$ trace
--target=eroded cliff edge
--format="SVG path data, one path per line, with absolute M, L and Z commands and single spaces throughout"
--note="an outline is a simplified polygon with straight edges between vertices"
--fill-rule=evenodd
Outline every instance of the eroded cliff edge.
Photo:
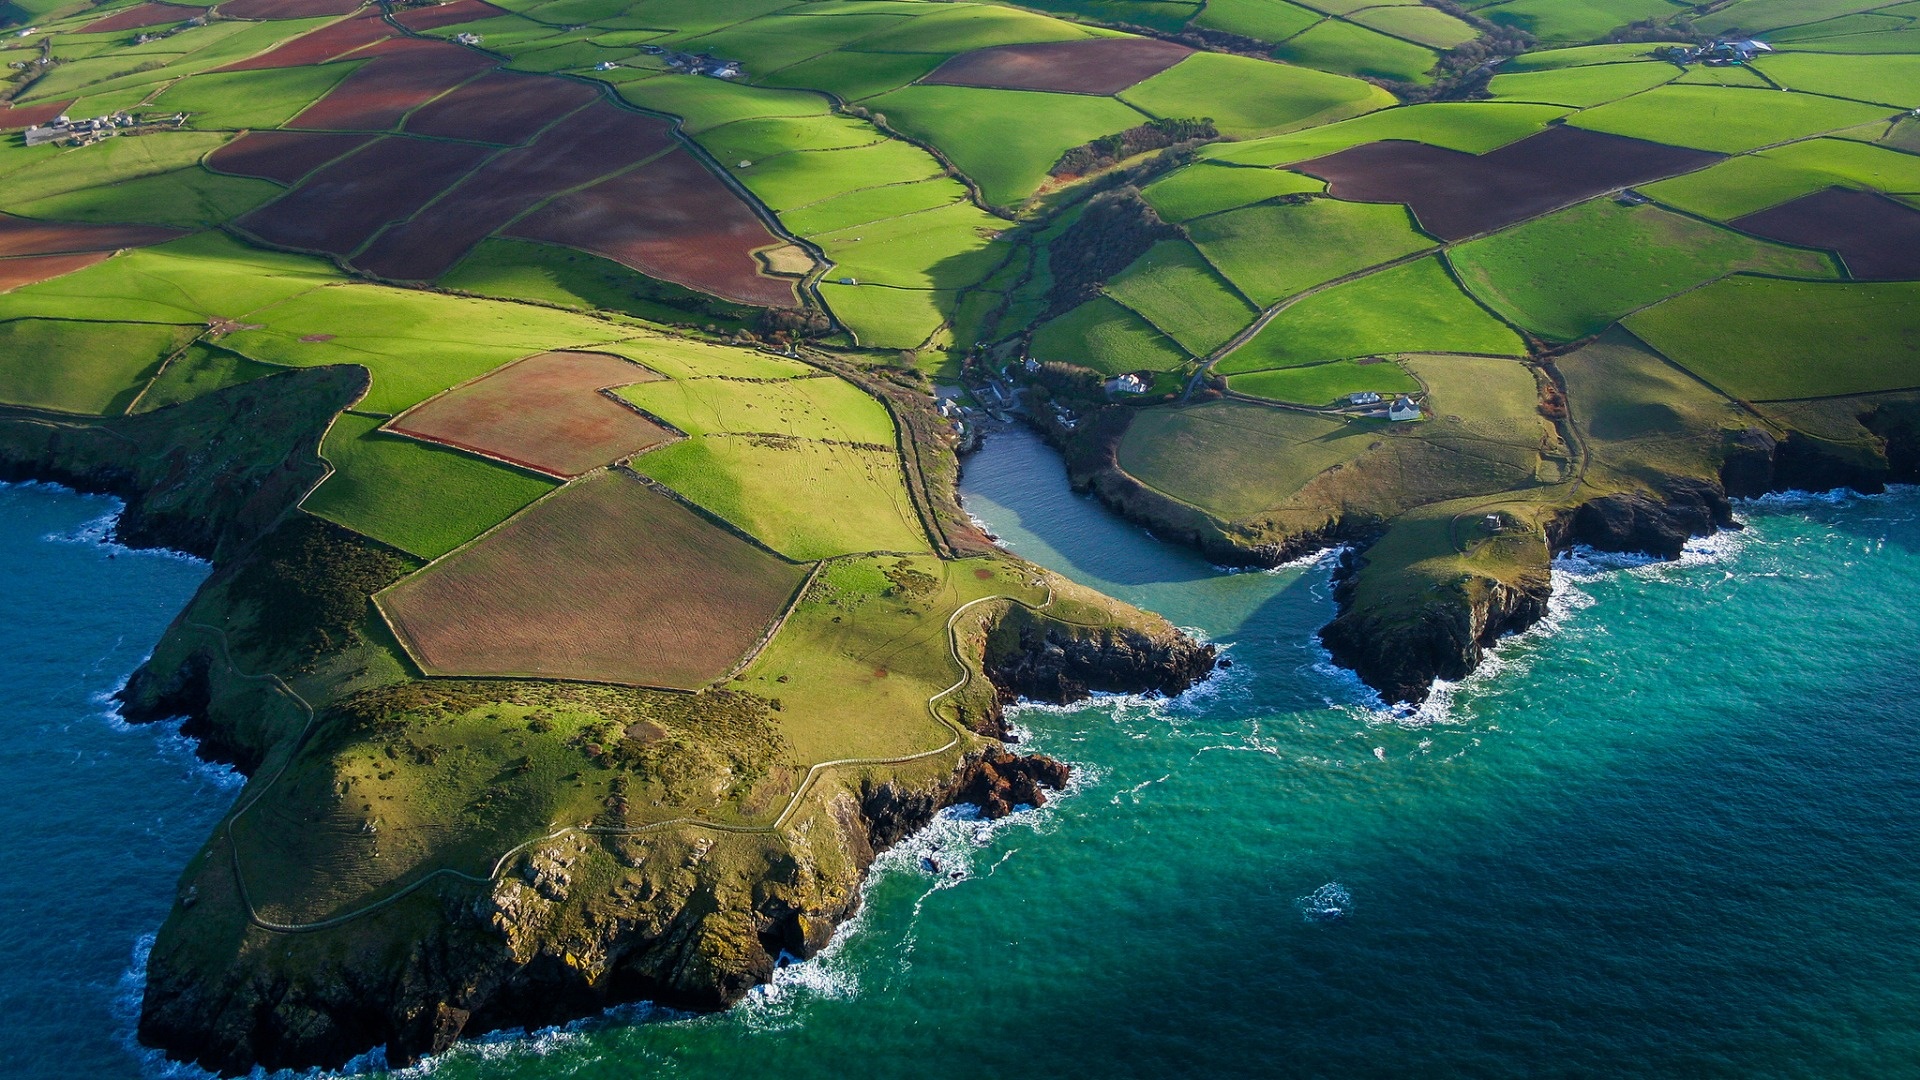
M 141 416 L 89 421 L 13 409 L 0 416 L 0 466 L 10 478 L 48 479 L 126 499 L 119 539 L 181 548 L 212 560 L 214 572 L 122 694 L 129 719 L 185 715 L 204 752 L 250 774 L 233 811 L 181 875 L 172 912 L 150 952 L 141 1040 L 226 1075 L 264 1068 L 336 1066 L 371 1050 L 399 1065 L 480 1032 L 557 1023 L 638 999 L 694 1009 L 723 1008 L 769 977 L 783 957 L 809 957 L 858 906 L 862 879 L 877 855 L 954 803 L 972 803 L 990 817 L 1041 803 L 1068 781 L 1067 765 L 1000 746 L 1002 706 L 1020 696 L 1068 702 L 1095 690 L 1178 693 L 1211 670 L 1215 654 L 1157 618 L 996 555 L 1025 578 L 1033 599 L 990 602 L 951 626 L 953 655 L 977 675 L 953 694 L 954 740 L 945 750 L 811 771 L 784 744 L 779 699 L 725 685 L 697 695 L 567 684 L 420 679 L 384 634 L 367 597 L 418 567 L 412 558 L 292 509 L 325 471 L 315 452 L 328 421 L 366 389 L 358 368 L 298 370 Z M 488 732 L 528 752 L 499 761 L 470 753 Z M 945 663 L 944 640 L 924 645 Z

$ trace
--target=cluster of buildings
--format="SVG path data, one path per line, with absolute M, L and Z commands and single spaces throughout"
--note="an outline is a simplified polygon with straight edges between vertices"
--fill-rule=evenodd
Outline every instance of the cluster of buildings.
M 1421 419 L 1424 414 L 1421 404 L 1409 395 L 1396 395 L 1391 404 L 1384 404 L 1383 396 L 1375 392 L 1367 391 L 1348 395 L 1346 403 L 1350 408 L 1360 410 L 1362 415 L 1376 416 L 1384 414 L 1389 421 L 1412 421 Z
M 186 30 L 207 25 L 208 19 L 204 14 L 187 20 L 171 28 L 164 30 L 149 30 L 138 33 L 131 42 L 135 45 L 140 45 L 164 39 Z
M 28 147 L 57 143 L 73 146 L 86 146 L 122 133 L 131 133 L 164 128 L 177 129 L 184 124 L 187 115 L 180 113 L 157 119 L 142 119 L 123 112 L 74 122 L 62 114 L 46 124 L 27 127 L 24 133 L 25 143 Z
M 740 62 L 720 59 L 704 53 L 689 53 L 674 51 L 655 45 L 642 45 L 641 50 L 647 54 L 665 57 L 666 66 L 676 73 L 707 76 L 722 79 L 737 79 L 744 74 Z
M 1747 64 L 1762 54 L 1774 52 L 1773 48 L 1766 43 L 1753 39 L 1724 40 L 1716 39 L 1703 45 L 1686 47 L 1677 47 L 1669 51 L 1669 58 L 1680 64 L 1699 63 L 1709 66 L 1723 66 Z

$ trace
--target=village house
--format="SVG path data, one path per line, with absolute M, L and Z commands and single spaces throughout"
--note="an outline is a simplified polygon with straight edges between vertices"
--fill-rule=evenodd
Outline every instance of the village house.
M 482 40 L 480 36 L 470 32 L 461 32 L 454 36 L 453 41 L 457 44 L 476 47 L 480 45 Z
M 1150 388 L 1150 382 L 1137 373 L 1129 373 L 1106 380 L 1104 385 L 1109 394 L 1139 394 L 1146 393 Z
M 1375 392 L 1365 391 L 1348 395 L 1348 403 L 1353 406 L 1365 406 L 1377 404 L 1382 400 L 1381 395 Z
M 1388 420 L 1397 422 L 1418 420 L 1423 418 L 1423 411 L 1419 403 L 1415 401 L 1410 397 L 1402 395 L 1397 397 L 1388 411 Z

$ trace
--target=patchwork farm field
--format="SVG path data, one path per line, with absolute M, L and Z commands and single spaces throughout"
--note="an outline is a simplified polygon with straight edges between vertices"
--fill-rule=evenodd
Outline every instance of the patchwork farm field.
M 711 523 L 622 470 L 611 470 L 570 485 L 475 545 L 378 596 L 380 607 L 422 669 L 432 674 L 542 677 L 694 689 L 718 679 L 747 655 L 794 597 L 807 568 L 779 559 Z M 475 625 L 488 626 L 487 634 L 472 634 Z

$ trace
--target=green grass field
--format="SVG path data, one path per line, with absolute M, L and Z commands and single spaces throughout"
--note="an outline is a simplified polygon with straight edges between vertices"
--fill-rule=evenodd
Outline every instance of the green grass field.
M 1235 375 L 1228 378 L 1228 385 L 1234 392 L 1268 400 L 1314 406 L 1337 404 L 1351 394 L 1370 391 L 1387 396 L 1416 392 L 1422 388 L 1396 363 L 1385 362 L 1364 364 L 1352 359 L 1328 363 Z
M 818 95 L 792 90 L 760 88 L 693 76 L 665 75 L 617 86 L 617 93 L 637 107 L 684 118 L 684 129 L 693 134 L 736 121 L 765 117 L 797 117 L 822 116 L 829 112 L 828 102 Z
M 224 349 L 195 342 L 175 356 L 141 393 L 133 407 L 134 412 L 146 412 L 187 401 L 221 389 L 246 383 L 273 373 L 281 369 L 253 361 Z
M 1866 188 L 1892 193 L 1920 193 L 1920 157 L 1845 139 L 1821 138 L 1731 159 L 1706 170 L 1647 186 L 1644 193 L 1690 212 L 1719 220 L 1730 220 L 1832 186 Z
M 1024 201 L 1047 179 L 1047 172 L 1067 149 L 1146 122 L 1142 114 L 1112 99 L 1074 95 L 948 86 L 909 86 L 866 103 L 896 129 L 936 145 L 962 171 L 972 178 L 990 203 L 1006 206 Z M 1032 122 L 1043 115 L 1045 123 Z
M 1769 78 L 1790 89 L 1906 109 L 1920 108 L 1920 55 L 1864 55 L 1828 56 L 1809 53 L 1786 53 L 1768 57 L 1759 67 Z
M 1269 42 L 1280 42 L 1308 28 L 1321 20 L 1321 14 L 1284 0 L 1209 0 L 1194 21 L 1194 25 Z
M 1537 102 L 1587 108 L 1624 98 L 1674 80 L 1681 72 L 1671 64 L 1662 62 L 1608 64 L 1564 69 L 1497 75 L 1488 86 L 1494 100 Z M 1698 68 L 1703 72 L 1717 69 Z
M 1629 317 L 1624 324 L 1654 348 L 1724 392 L 1744 400 L 1778 400 L 1863 393 L 1920 386 L 1920 283 L 1815 283 L 1735 276 Z
M 236 130 L 280 127 L 363 65 L 355 63 L 195 75 L 172 85 L 152 100 L 153 108 L 186 112 L 195 128 Z
M 1738 431 L 1752 424 L 1751 415 L 1653 353 L 1630 334 L 1615 327 L 1580 349 L 1554 360 L 1571 400 L 1578 404 L 1571 414 L 1597 465 L 1655 484 L 1671 476 L 1697 476 L 1718 480 L 1718 464 L 1727 431 Z
M 204 156 L 230 139 L 231 134 L 210 132 L 155 133 L 137 138 L 116 138 L 91 146 L 75 148 L 40 147 L 15 159 L 23 166 L 4 171 L 8 206 L 17 206 L 68 192 L 177 171 L 197 164 Z
M 930 548 L 907 493 L 898 454 L 808 440 L 721 436 L 698 436 L 646 453 L 633 461 L 633 468 L 732 523 L 790 559 L 812 560 L 865 551 L 925 552 Z
M 780 216 L 784 224 L 797 235 L 812 236 L 951 205 L 966 200 L 965 186 L 945 176 L 935 179 L 863 189 L 783 212 Z
M 1419 5 L 1365 8 L 1348 15 L 1349 20 L 1374 30 L 1436 49 L 1452 49 L 1479 36 L 1479 31 L 1462 20 L 1437 9 Z
M 1664 0 L 1513 0 L 1481 9 L 1476 13 L 1497 23 L 1519 27 L 1548 42 L 1583 42 L 1603 38 L 1611 30 L 1637 20 L 1670 16 L 1684 12 L 1684 8 Z
M 311 257 L 269 252 L 248 247 L 217 233 L 205 233 L 158 246 L 124 253 L 83 271 L 0 295 L 0 319 L 28 316 L 80 319 L 97 318 L 104 303 L 120 318 L 150 322 L 202 323 L 214 318 L 237 318 L 344 278 L 331 266 Z
M 283 194 L 285 189 L 265 180 L 219 175 L 198 166 L 140 178 L 108 185 L 82 188 L 10 207 L 21 215 L 53 220 L 146 224 L 196 229 L 219 225 Z
M 1174 222 L 1185 222 L 1198 217 L 1260 202 L 1283 195 L 1325 191 L 1325 182 L 1301 174 L 1268 168 L 1237 167 L 1207 162 L 1197 162 L 1160 177 L 1142 190 L 1142 194 L 1163 219 Z
M 1650 206 L 1624 207 L 1609 200 L 1595 200 L 1451 249 L 1448 256 L 1464 284 L 1503 317 L 1548 339 L 1570 340 L 1593 334 L 1625 314 L 1712 279 L 1740 270 L 1804 278 L 1837 278 L 1838 269 L 1826 254 L 1768 243 Z
M 1090 30 L 1047 16 L 982 4 L 956 5 L 924 15 L 902 25 L 870 35 L 857 44 L 859 51 L 873 52 L 928 53 L 947 55 L 1005 44 L 1076 40 L 1094 35 Z
M 1161 241 L 1108 283 L 1107 294 L 1143 317 L 1187 351 L 1199 357 L 1208 354 L 1254 320 L 1258 314 L 1186 240 Z
M 698 141 L 723 163 L 732 166 L 742 159 L 755 161 L 788 152 L 830 150 L 869 146 L 885 138 L 870 125 L 850 117 L 834 116 L 809 116 L 805 117 L 773 117 L 737 121 L 704 131 Z
M 956 297 L 952 291 L 896 288 L 871 285 L 848 286 L 834 283 L 820 285 L 821 295 L 829 308 L 854 335 L 861 347 L 912 350 L 919 347 L 950 317 Z
M 1501 65 L 1502 72 L 1525 72 L 1563 69 L 1583 66 L 1648 60 L 1657 46 L 1641 43 L 1618 43 L 1541 50 L 1522 54 L 1512 58 Z
M 729 156 L 721 158 L 722 164 L 766 204 L 777 211 L 807 205 L 866 188 L 932 179 L 942 175 L 940 163 L 918 147 L 892 138 L 872 145 L 836 150 L 799 150 L 759 159 Z M 751 161 L 747 168 L 740 168 L 740 161 Z
M 1568 123 L 1586 129 L 1705 150 L 1735 153 L 1887 118 L 1887 109 L 1876 106 L 1809 95 L 1750 89 L 1692 85 L 1668 85 L 1576 115 Z
M 1080 365 L 1110 376 L 1141 370 L 1174 371 L 1187 364 L 1189 354 L 1138 315 L 1104 296 L 1087 302 L 1041 326 L 1033 335 L 1029 354 L 1042 362 L 1054 361 Z
M 1375 141 L 1395 139 L 1417 141 L 1475 154 L 1484 153 L 1542 131 L 1548 122 L 1568 114 L 1568 108 L 1549 105 L 1513 103 L 1492 104 L 1449 102 L 1409 106 L 1381 111 L 1324 127 L 1256 141 L 1215 144 L 1201 150 L 1201 158 L 1251 166 L 1275 166 L 1295 163 Z
M 321 449 L 336 471 L 301 504 L 308 512 L 422 558 L 437 558 L 483 533 L 556 486 L 552 480 L 457 451 L 377 431 L 381 420 L 345 413 L 336 419 Z
M 1331 122 L 1390 106 L 1395 102 L 1386 92 L 1358 80 L 1231 55 L 1196 52 L 1172 67 L 1118 94 L 1119 99 L 1155 116 L 1165 118 L 1210 117 L 1223 135 L 1234 138 L 1249 138 Z
M 1247 343 L 1223 359 L 1217 368 L 1223 375 L 1401 352 L 1450 352 L 1506 356 L 1525 356 L 1525 347 L 1517 335 L 1464 295 L 1447 274 L 1438 258 L 1426 258 L 1375 273 L 1310 296 L 1281 312 Z
M 1294 498 L 1308 482 L 1328 468 L 1346 463 L 1363 452 L 1383 424 L 1359 422 L 1229 400 L 1194 406 L 1145 410 L 1135 416 L 1118 449 L 1118 463 L 1125 472 L 1151 487 L 1228 522 L 1247 518 Z
M 1351 23 L 1331 20 L 1321 23 L 1282 43 L 1273 52 L 1274 57 L 1285 62 L 1342 74 L 1421 83 L 1428 81 L 1426 73 L 1437 63 L 1438 55 L 1428 48 L 1396 39 Z
M 665 380 L 628 386 L 618 391 L 621 397 L 690 435 L 771 433 L 796 438 L 893 446 L 896 434 L 891 416 L 880 402 L 844 380 L 826 376 L 767 382 L 744 382 L 732 379 Z
M 1852 13 L 1887 6 L 1882 0 L 1742 0 L 1696 21 L 1696 25 L 1706 33 L 1718 33 L 1737 28 L 1749 34 L 1760 33 L 1781 27 L 1805 24 Z
M 1406 207 L 1396 204 L 1351 203 L 1329 198 L 1318 198 L 1294 205 L 1261 205 L 1203 218 L 1190 223 L 1189 232 L 1201 252 L 1250 299 L 1263 307 L 1331 280 L 1434 246 L 1434 240 L 1417 231 Z
M 914 214 L 881 220 L 811 237 L 836 264 L 827 276 L 835 282 L 844 277 L 902 288 L 925 289 L 953 289 L 972 285 L 991 273 L 1008 255 L 1007 245 L 995 243 L 990 237 L 1007 227 L 1007 223 L 968 203 L 957 202 Z
M 758 81 L 765 85 L 777 87 L 802 87 L 831 93 L 848 102 L 857 102 L 901 88 L 930 73 L 947 59 L 944 55 L 917 53 L 868 53 L 851 50 L 842 50 L 772 72 Z
M 662 334 L 649 333 L 598 346 L 597 350 L 631 359 L 671 379 L 689 379 L 705 377 L 764 380 L 787 379 L 815 374 L 818 370 L 801 363 L 755 350 L 715 344 Z
M 17 319 L 0 323 L 0 402 L 81 414 L 116 414 L 124 412 L 164 358 L 187 344 L 197 328 L 173 325 L 115 322 L 76 322 L 36 319 Z

